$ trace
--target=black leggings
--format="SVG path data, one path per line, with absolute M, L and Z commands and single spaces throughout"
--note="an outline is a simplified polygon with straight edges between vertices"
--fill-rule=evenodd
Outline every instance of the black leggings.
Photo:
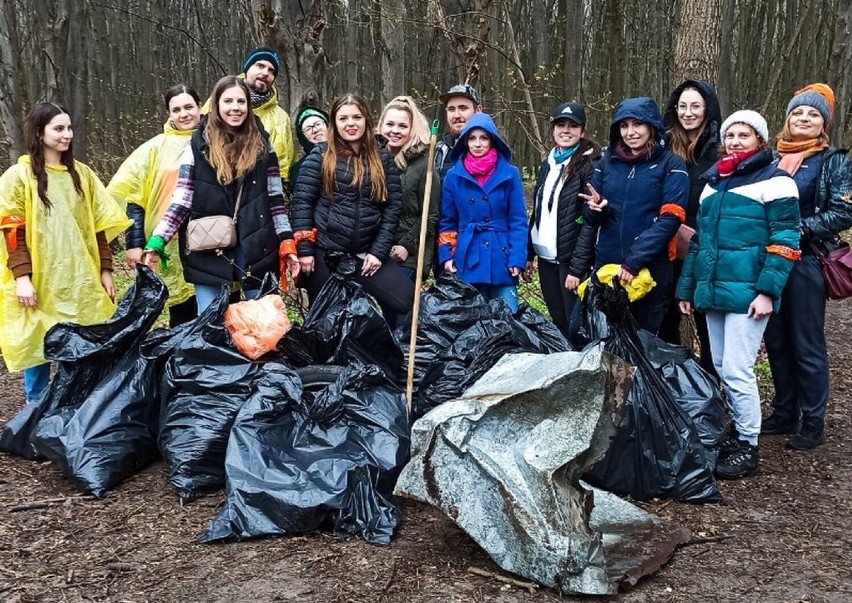
M 346 277 L 362 286 L 367 293 L 376 299 L 391 329 L 395 328 L 400 317 L 404 317 L 413 307 L 414 285 L 397 263 L 387 259 L 374 275 L 367 277 L 361 275 L 362 260 L 356 257 L 356 266 L 355 273 Z M 325 261 L 325 251 L 317 248 L 314 257 L 314 270 L 310 275 L 303 277 L 302 281 L 308 292 L 309 299 L 312 305 L 323 286 L 330 277 L 331 273 Z

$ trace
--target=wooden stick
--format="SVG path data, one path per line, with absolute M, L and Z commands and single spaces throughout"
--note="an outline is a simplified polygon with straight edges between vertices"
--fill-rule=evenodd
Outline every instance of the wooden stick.
M 423 278 L 423 267 L 426 245 L 433 241 L 426 241 L 434 170 L 434 161 L 439 125 L 436 119 L 432 124 L 424 197 L 422 206 L 416 272 L 409 350 L 406 385 L 406 396 L 409 414 L 412 410 L 413 400 L 413 384 L 415 361 L 416 341 L 417 337 L 420 305 L 420 294 Z
M 524 582 L 503 576 L 475 567 L 469 567 L 467 572 L 480 576 L 494 579 L 510 585 L 527 589 L 532 595 L 539 588 L 538 584 L 530 582 Z
M 8 511 L 11 513 L 31 510 L 35 510 L 47 508 L 52 503 L 58 503 L 76 499 L 87 498 L 89 497 L 86 495 L 77 494 L 77 495 L 33 501 L 28 503 L 24 503 L 10 507 Z

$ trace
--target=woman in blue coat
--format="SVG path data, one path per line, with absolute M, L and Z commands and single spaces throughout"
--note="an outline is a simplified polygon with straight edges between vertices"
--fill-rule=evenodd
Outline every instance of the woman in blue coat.
M 600 229 L 595 249 L 595 269 L 607 264 L 620 264 L 618 276 L 623 283 L 630 283 L 642 268 L 648 268 L 656 285 L 646 296 L 630 305 L 639 327 L 656 334 L 660 327 L 673 286 L 674 235 L 685 220 L 690 188 L 689 176 L 684 161 L 665 148 L 664 140 L 665 132 L 659 110 L 653 98 L 627 98 L 616 107 L 610 130 L 610 146 L 594 171 L 587 195 L 581 195 L 587 202 L 583 216 L 592 226 Z
M 438 241 L 439 260 L 445 269 L 475 287 L 489 299 L 503 298 L 514 312 L 518 309 L 517 282 L 526 265 L 527 220 L 522 185 L 518 169 L 510 163 L 511 152 L 507 144 L 502 140 L 490 115 L 476 112 L 467 122 L 451 155 L 453 166 L 443 182 L 441 212 Z

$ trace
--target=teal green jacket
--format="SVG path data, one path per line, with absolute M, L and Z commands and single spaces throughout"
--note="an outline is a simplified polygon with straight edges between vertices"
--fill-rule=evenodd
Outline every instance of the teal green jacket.
M 741 162 L 732 176 L 720 178 L 715 165 L 702 176 L 708 183 L 701 194 L 696 233 L 692 239 L 676 291 L 676 299 L 689 301 L 699 310 L 746 314 L 751 303 L 760 292 L 773 298 L 773 312 L 779 312 L 781 292 L 798 255 L 801 228 L 796 184 L 786 173 L 771 164 L 772 157 L 769 151 L 762 151 Z

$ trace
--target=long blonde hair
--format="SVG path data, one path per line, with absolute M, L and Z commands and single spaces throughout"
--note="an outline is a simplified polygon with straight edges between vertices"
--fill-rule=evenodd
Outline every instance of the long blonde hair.
M 431 137 L 428 120 L 418 108 L 413 98 L 402 95 L 394 98 L 385 106 L 381 115 L 377 132 L 379 133 L 389 110 L 398 110 L 408 113 L 411 121 L 410 135 L 408 140 L 394 157 L 394 161 L 399 171 L 404 171 L 408 164 L 407 160 L 418 155 L 428 148 Z
M 387 183 L 378 142 L 374 135 L 374 123 L 366 103 L 360 96 L 350 93 L 339 98 L 333 103 L 330 113 L 330 124 L 327 149 L 323 156 L 321 172 L 326 194 L 329 200 L 333 200 L 338 157 L 346 157 L 348 166 L 353 169 L 352 186 L 360 187 L 365 174 L 369 174 L 373 199 L 377 202 L 386 202 L 388 196 Z M 357 154 L 352 148 L 340 135 L 337 125 L 337 115 L 342 107 L 353 104 L 364 117 L 365 123 L 364 134 Z
M 251 93 L 245 81 L 234 76 L 225 76 L 218 81 L 212 90 L 209 118 L 204 131 L 203 136 L 208 146 L 205 156 L 215 171 L 220 182 L 227 185 L 244 176 L 255 167 L 266 146 L 251 109 Z M 219 112 L 219 100 L 225 91 L 234 87 L 240 88 L 245 95 L 248 113 L 243 123 L 235 128 L 225 123 Z

